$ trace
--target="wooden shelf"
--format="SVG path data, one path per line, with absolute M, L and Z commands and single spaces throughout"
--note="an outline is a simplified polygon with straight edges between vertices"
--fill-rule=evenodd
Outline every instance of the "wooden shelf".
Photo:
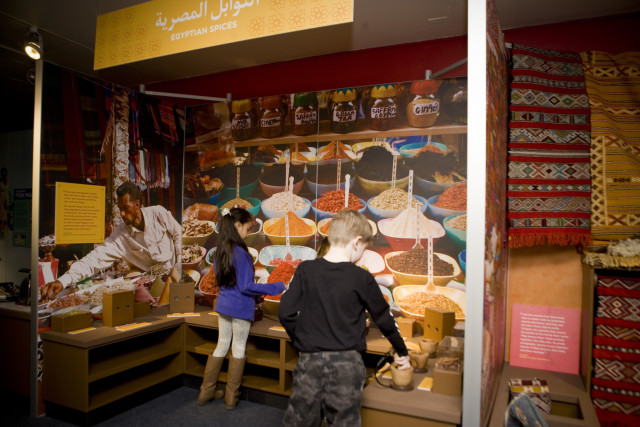
M 268 350 L 252 349 L 254 350 L 247 350 L 245 354 L 247 359 L 246 363 L 254 364 L 267 367 L 276 368 L 276 369 L 281 367 L 280 358 L 280 353 Z
M 237 148 L 244 147 L 253 147 L 268 144 L 285 144 L 326 142 L 336 140 L 344 141 L 359 140 L 364 140 L 376 138 L 403 137 L 429 135 L 444 135 L 467 134 L 467 125 L 442 125 L 424 128 L 402 127 L 395 128 L 387 131 L 376 131 L 369 129 L 362 129 L 349 133 L 343 134 L 328 132 L 328 125 L 321 124 L 320 133 L 304 136 L 299 136 L 289 133 L 279 137 L 271 138 L 266 138 L 258 137 L 243 141 L 235 142 L 233 146 Z M 219 148 L 219 143 L 204 143 L 185 146 L 185 152 L 207 151 L 211 149 Z
M 216 344 L 212 342 L 203 342 L 193 345 L 186 345 L 185 348 L 186 351 L 207 356 L 213 352 L 216 348 Z
M 137 392 L 182 374 L 180 358 L 176 356 L 167 365 L 164 369 L 151 372 L 103 391 L 90 395 L 89 400 L 89 404 L 88 411 L 93 410 L 120 399 L 124 396 L 130 395 Z
M 154 346 L 150 348 L 136 351 L 131 353 L 115 356 L 112 358 L 96 364 L 90 364 L 88 380 L 91 382 L 143 365 L 163 358 L 172 355 L 180 354 L 182 350 L 181 346 L 175 346 L 168 348 L 164 346 Z

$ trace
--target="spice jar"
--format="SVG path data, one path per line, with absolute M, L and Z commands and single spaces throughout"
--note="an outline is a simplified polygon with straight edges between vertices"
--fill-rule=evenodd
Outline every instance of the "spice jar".
M 335 90 L 332 95 L 332 102 L 330 126 L 332 132 L 341 133 L 348 133 L 356 130 L 358 111 L 355 103 L 357 92 L 351 88 Z
M 371 90 L 368 112 L 370 119 L 370 129 L 381 131 L 392 129 L 395 127 L 397 119 L 397 111 L 396 88 L 392 83 L 387 85 L 380 85 L 374 86 Z
M 416 81 L 411 84 L 410 92 L 413 97 L 406 107 L 407 117 L 408 124 L 413 127 L 429 127 L 434 125 L 440 112 L 440 102 L 437 96 L 438 82 L 433 80 L 426 80 L 422 81 Z
M 261 107 L 260 132 L 262 137 L 269 138 L 276 137 L 282 135 L 284 128 L 283 104 L 281 96 L 262 97 Z
M 252 118 L 251 111 L 252 107 L 250 99 L 240 100 L 232 101 L 231 106 L 232 117 L 231 118 L 231 136 L 236 141 L 242 141 L 251 138 L 252 132 Z
M 293 134 L 301 136 L 312 134 L 318 132 L 318 101 L 316 92 L 305 92 L 295 94 L 294 98 L 292 115 L 293 127 Z
M 396 83 L 397 114 L 397 118 L 399 122 L 403 123 L 406 119 L 406 108 L 408 103 L 411 99 L 410 88 L 410 83 Z
M 467 79 L 465 78 L 446 79 L 439 89 L 438 93 L 442 101 L 441 112 L 444 117 L 440 119 L 444 119 L 448 121 L 452 124 L 467 124 Z

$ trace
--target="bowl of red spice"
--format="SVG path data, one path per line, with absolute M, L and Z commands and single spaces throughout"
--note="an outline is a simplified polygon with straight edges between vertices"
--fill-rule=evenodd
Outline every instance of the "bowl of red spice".
M 287 249 L 286 245 L 273 245 L 262 248 L 259 254 L 259 261 L 270 274 L 283 262 L 291 262 L 296 267 L 303 261 L 308 260 L 316 259 L 316 252 L 314 249 L 305 246 L 291 245 L 290 248 L 291 259 L 287 259 Z
M 314 213 L 317 217 L 318 221 L 323 219 L 332 217 L 345 208 L 345 190 L 334 190 L 323 194 L 320 198 L 315 199 L 311 204 L 311 207 Z M 352 193 L 349 193 L 348 204 L 348 209 L 356 210 L 359 212 L 364 214 L 366 207 L 366 203 L 364 200 L 360 199 Z
M 328 217 L 319 221 L 317 226 L 318 234 L 324 238 L 328 237 L 329 228 L 332 217 Z M 377 234 L 378 230 L 376 225 L 374 221 L 367 219 L 371 227 L 373 237 Z
M 399 285 L 425 285 L 428 281 L 428 254 L 426 249 L 420 248 L 414 248 L 408 251 L 396 251 L 387 253 L 384 258 L 386 266 L 391 272 Z M 434 253 L 433 265 L 434 271 L 433 281 L 435 285 L 444 286 L 452 280 L 460 276 L 462 272 L 456 260 L 450 256 L 442 253 Z
M 446 218 L 453 215 L 458 215 L 465 214 L 467 209 L 467 189 L 466 182 L 462 183 L 459 183 L 447 189 L 440 195 L 433 196 L 427 199 L 427 210 L 431 218 L 441 222 Z
M 296 267 L 291 263 L 286 262 L 280 264 L 267 278 L 261 279 L 259 283 L 267 283 L 284 282 L 287 288 L 295 273 Z M 277 317 L 281 297 L 283 293 L 273 296 L 269 295 L 265 295 L 264 302 L 264 309 L 266 313 Z
M 216 278 L 215 273 L 213 268 L 211 268 L 208 273 L 204 275 L 201 279 L 198 284 L 198 288 L 203 295 L 206 302 L 215 308 L 215 301 L 219 293 L 219 288 L 216 283 Z

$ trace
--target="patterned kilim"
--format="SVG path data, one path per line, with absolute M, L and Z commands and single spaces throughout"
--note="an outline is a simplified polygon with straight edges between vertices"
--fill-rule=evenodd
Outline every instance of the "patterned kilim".
M 592 193 L 591 220 L 593 241 L 606 242 L 627 238 L 634 234 L 640 233 L 640 52 L 634 52 L 612 55 L 601 52 L 585 52 L 581 54 L 591 109 L 591 157 Z
M 587 245 L 591 243 L 590 228 L 590 191 L 589 151 L 590 137 L 589 108 L 580 56 L 574 53 L 550 51 L 515 45 L 512 51 L 511 87 L 508 156 L 508 202 L 509 246 L 514 247 L 541 245 Z
M 594 347 L 593 351 L 594 365 L 591 394 L 594 406 L 602 426 L 611 427 L 636 426 L 640 425 L 640 319 L 638 307 L 640 300 L 640 278 L 620 277 L 600 277 L 596 290 L 598 298 L 596 324 L 596 333 L 593 339 Z

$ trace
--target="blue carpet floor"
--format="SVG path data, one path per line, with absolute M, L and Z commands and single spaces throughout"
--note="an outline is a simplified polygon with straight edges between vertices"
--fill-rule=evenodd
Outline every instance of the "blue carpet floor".
M 196 402 L 198 390 L 191 387 L 182 386 L 123 412 L 118 413 L 100 422 L 91 425 L 98 427 L 121 426 L 184 426 L 195 427 L 199 426 L 218 427 L 252 426 L 269 427 L 277 427 L 281 426 L 284 411 L 275 407 L 247 400 L 240 400 L 235 410 L 227 410 L 223 400 L 215 401 L 203 406 L 198 406 Z M 25 415 L 28 411 L 21 413 L 14 407 L 11 414 L 0 415 L 0 424 L 10 426 L 28 426 L 65 427 L 77 425 L 48 416 L 30 418 Z

